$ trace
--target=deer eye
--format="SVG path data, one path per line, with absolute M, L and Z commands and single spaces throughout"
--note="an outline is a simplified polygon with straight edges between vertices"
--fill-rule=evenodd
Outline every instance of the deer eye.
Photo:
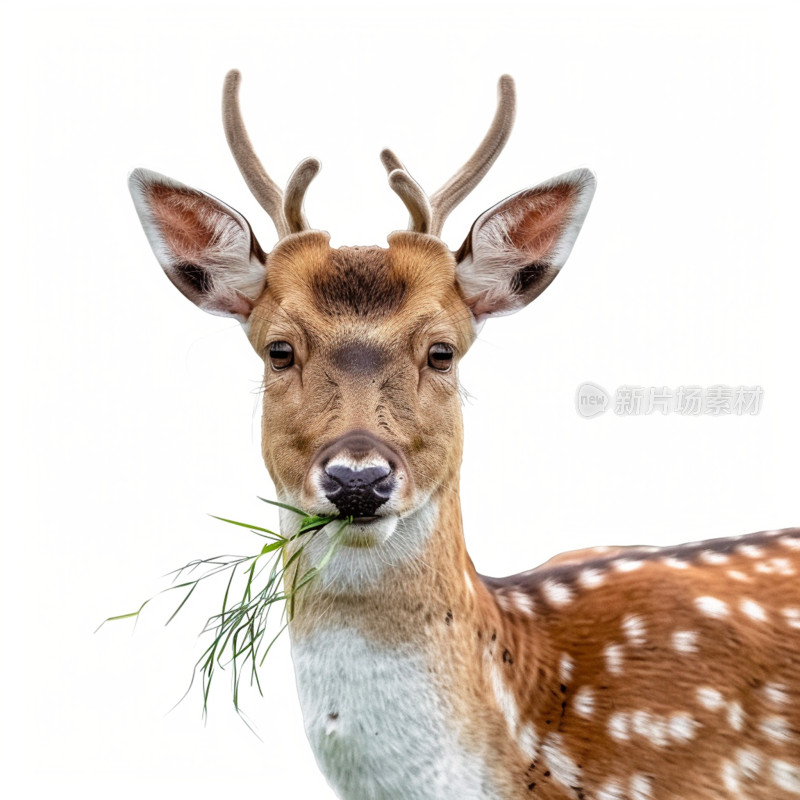
M 436 343 L 430 347 L 428 355 L 428 366 L 441 372 L 447 372 L 451 369 L 453 357 L 453 346 L 443 343 Z
M 292 346 L 287 342 L 281 341 L 270 343 L 269 350 L 269 357 L 272 368 L 276 370 L 282 370 L 291 366 L 294 362 L 294 354 Z

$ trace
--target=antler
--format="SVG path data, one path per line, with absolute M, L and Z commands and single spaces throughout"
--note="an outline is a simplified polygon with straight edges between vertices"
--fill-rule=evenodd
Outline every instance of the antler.
M 387 149 L 381 152 L 381 160 L 388 173 L 390 186 L 402 199 L 411 214 L 411 230 L 440 236 L 445 221 L 454 208 L 474 189 L 492 165 L 504 147 L 512 129 L 515 113 L 515 91 L 513 79 L 508 75 L 502 75 L 498 83 L 498 106 L 489 130 L 475 152 L 462 168 L 428 199 L 421 187 L 411 176 L 394 153 Z
M 223 122 L 227 141 L 238 167 L 250 190 L 272 219 L 281 239 L 292 233 L 310 229 L 302 207 L 306 189 L 320 169 L 320 163 L 314 158 L 306 159 L 294 170 L 288 182 L 285 194 L 269 175 L 256 154 L 245 127 L 240 110 L 238 95 L 241 76 L 238 70 L 232 70 L 226 75 L 223 92 Z

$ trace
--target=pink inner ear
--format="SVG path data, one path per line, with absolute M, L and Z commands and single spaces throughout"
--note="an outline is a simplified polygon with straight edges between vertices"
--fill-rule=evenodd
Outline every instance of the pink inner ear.
M 527 196 L 524 212 L 509 226 L 508 235 L 514 247 L 530 253 L 533 259 L 546 258 L 557 243 L 567 222 L 577 196 L 576 188 L 565 183 Z
M 226 312 L 230 314 L 240 316 L 246 319 L 250 314 L 254 306 L 253 301 L 240 294 L 235 294 L 231 293 L 227 298 Z
M 178 259 L 190 263 L 196 263 L 205 251 L 214 244 L 216 233 L 214 222 L 208 212 L 209 199 L 193 192 L 177 192 L 175 188 L 154 183 L 147 187 L 152 214 L 168 246 Z
M 470 309 L 477 323 L 481 323 L 490 315 L 497 310 L 497 306 L 496 302 L 487 302 L 485 293 L 465 300 L 466 304 Z

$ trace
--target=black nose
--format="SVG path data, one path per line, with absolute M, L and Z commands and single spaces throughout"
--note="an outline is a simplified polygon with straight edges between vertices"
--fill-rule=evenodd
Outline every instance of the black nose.
M 363 517 L 373 516 L 378 507 L 388 500 L 394 486 L 394 477 L 388 464 L 355 470 L 341 464 L 333 464 L 325 466 L 322 483 L 322 487 L 326 497 L 334 504 L 343 516 Z

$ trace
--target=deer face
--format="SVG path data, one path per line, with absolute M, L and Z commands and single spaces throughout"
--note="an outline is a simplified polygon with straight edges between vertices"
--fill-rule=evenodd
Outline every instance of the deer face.
M 303 509 L 354 517 L 357 525 L 380 523 L 383 518 L 404 515 L 424 504 L 438 488 L 453 481 L 461 456 L 461 424 L 456 363 L 473 341 L 472 317 L 455 282 L 455 259 L 437 238 L 410 232 L 393 234 L 388 250 L 374 247 L 330 249 L 326 234 L 307 231 L 284 240 L 267 260 L 268 284 L 249 317 L 249 338 L 265 363 L 262 445 L 265 462 L 281 495 L 293 498 Z M 390 526 L 378 525 L 384 534 Z
M 238 318 L 264 364 L 262 447 L 264 460 L 282 499 L 311 513 L 334 513 L 354 519 L 349 541 L 361 547 L 382 543 L 394 534 L 398 522 L 430 509 L 438 493 L 455 491 L 463 444 L 456 366 L 473 341 L 478 326 L 488 317 L 513 312 L 529 303 L 553 280 L 570 252 L 594 193 L 594 177 L 586 170 L 577 170 L 512 196 L 478 217 L 461 248 L 453 254 L 438 236 L 447 212 L 474 186 L 503 146 L 513 114 L 512 83 L 501 81 L 501 102 L 492 128 L 470 164 L 429 200 L 391 152 L 382 154 L 392 185 L 411 211 L 412 230 L 391 234 L 388 249 L 373 247 L 330 248 L 328 234 L 309 229 L 302 212 L 302 195 L 320 165 L 308 159 L 294 172 L 285 195 L 268 178 L 249 147 L 234 100 L 239 77 L 233 73 L 226 85 L 225 116 L 229 140 L 247 181 L 275 221 L 282 238 L 268 256 L 259 245 L 248 222 L 238 212 L 211 196 L 145 169 L 132 172 L 130 185 L 136 208 L 155 253 L 170 280 L 201 309 Z

